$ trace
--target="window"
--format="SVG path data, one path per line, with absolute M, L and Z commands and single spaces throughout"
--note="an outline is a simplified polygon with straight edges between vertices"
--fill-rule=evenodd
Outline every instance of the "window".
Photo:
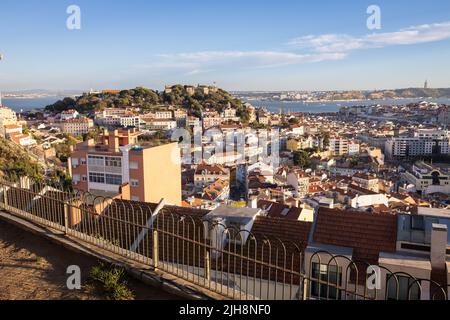
M 420 300 L 420 292 L 419 288 L 420 282 L 415 282 L 412 278 L 405 276 L 392 276 L 387 275 L 387 285 L 388 289 L 387 298 L 390 300 L 397 300 L 397 296 L 399 300 Z M 398 279 L 398 286 L 397 283 L 396 278 Z
M 98 156 L 88 156 L 88 162 L 90 166 L 104 166 L 104 157 Z
M 82 175 L 81 180 L 84 182 L 88 181 L 87 180 L 87 176 L 86 175 Z
M 74 167 L 79 165 L 78 158 L 72 158 L 72 164 Z
M 78 183 L 80 180 L 80 175 L 78 174 L 74 174 L 73 177 L 73 181 L 74 183 Z
M 340 299 L 338 287 L 341 285 L 342 279 L 342 267 L 338 267 L 334 265 L 327 266 L 326 264 L 313 263 L 312 268 L 311 295 L 314 297 L 321 299 L 334 299 L 332 300 Z M 321 283 L 314 281 L 314 279 L 322 281 Z
M 122 159 L 119 157 L 106 157 L 105 160 L 105 166 L 110 167 L 121 167 L 122 165 Z
M 132 169 L 138 169 L 138 163 L 136 162 L 130 162 L 129 164 L 129 168 Z
M 140 201 L 140 198 L 136 196 L 132 196 L 131 199 L 133 201 Z
M 139 185 L 139 180 L 131 179 L 130 182 L 131 186 L 134 187 L 138 187 Z
M 104 174 L 98 173 L 94 173 L 90 172 L 89 175 L 89 182 L 96 183 L 105 183 L 105 178 Z
M 411 218 L 411 229 L 413 230 L 424 231 L 425 229 L 424 222 L 424 218 L 425 217 L 421 216 L 412 215 Z
M 81 158 L 80 161 L 81 165 L 86 165 L 86 159 L 85 158 Z
M 122 183 L 122 176 L 118 175 L 116 175 L 106 174 L 106 184 L 117 185 L 121 185 Z

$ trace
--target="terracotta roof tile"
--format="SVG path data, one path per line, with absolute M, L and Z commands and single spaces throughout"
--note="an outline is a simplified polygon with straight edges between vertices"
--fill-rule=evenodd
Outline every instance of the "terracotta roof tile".
M 316 227 L 314 235 L 314 241 L 323 244 L 353 248 L 353 259 L 368 262 L 366 263 L 377 264 L 380 252 L 394 252 L 396 248 L 397 228 L 397 220 L 395 215 L 387 215 L 371 214 L 363 212 L 334 210 L 331 209 L 321 208 L 317 217 Z

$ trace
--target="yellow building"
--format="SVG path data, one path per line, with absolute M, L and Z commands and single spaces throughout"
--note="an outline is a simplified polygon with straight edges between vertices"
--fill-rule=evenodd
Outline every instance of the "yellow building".
M 302 144 L 301 140 L 297 139 L 292 139 L 292 138 L 287 140 L 287 150 L 292 151 L 290 152 L 301 150 Z
M 287 150 L 290 150 L 291 152 L 311 148 L 313 147 L 313 142 L 311 138 L 309 137 L 307 138 L 292 138 L 288 139 L 287 144 Z

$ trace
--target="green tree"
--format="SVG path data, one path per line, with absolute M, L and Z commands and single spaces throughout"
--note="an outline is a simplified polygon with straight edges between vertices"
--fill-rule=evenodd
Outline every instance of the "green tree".
M 294 157 L 294 163 L 295 165 L 301 167 L 299 168 L 305 169 L 310 168 L 311 164 L 311 160 L 309 155 L 306 151 L 300 150 L 301 151 L 296 151 L 293 153 Z
M 243 107 L 239 107 L 237 110 L 236 114 L 240 119 L 242 123 L 247 124 L 249 123 L 250 119 L 250 113 L 248 109 Z
M 330 145 L 330 133 L 325 131 L 321 131 L 321 134 L 320 135 L 323 140 L 323 148 L 325 149 L 329 147 Z
M 294 124 L 299 124 L 299 119 L 297 118 L 293 118 L 289 119 L 289 124 L 293 125 Z

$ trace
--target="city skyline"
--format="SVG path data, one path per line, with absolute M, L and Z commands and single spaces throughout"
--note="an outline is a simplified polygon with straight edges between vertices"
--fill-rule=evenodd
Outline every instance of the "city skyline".
M 277 90 L 366 90 L 420 87 L 428 79 L 430 88 L 450 87 L 446 75 L 450 70 L 446 63 L 450 50 L 450 4 L 446 1 L 433 1 L 433 7 L 426 1 L 390 3 L 386 1 L 337 4 L 330 1 L 320 5 L 290 2 L 257 4 L 251 1 L 239 5 L 235 2 L 210 5 L 202 1 L 191 4 L 175 1 L 169 4 L 134 1 L 135 7 L 118 3 L 76 1 L 81 11 L 81 30 L 68 30 L 66 26 L 68 1 L 36 3 L 5 1 L 0 17 L 0 51 L 4 56 L 0 66 L 0 88 L 4 91 L 32 89 L 45 89 L 128 88 L 140 86 L 162 89 L 165 84 L 184 83 L 215 83 L 228 90 Z M 381 8 L 381 30 L 367 30 L 367 8 L 374 3 Z

